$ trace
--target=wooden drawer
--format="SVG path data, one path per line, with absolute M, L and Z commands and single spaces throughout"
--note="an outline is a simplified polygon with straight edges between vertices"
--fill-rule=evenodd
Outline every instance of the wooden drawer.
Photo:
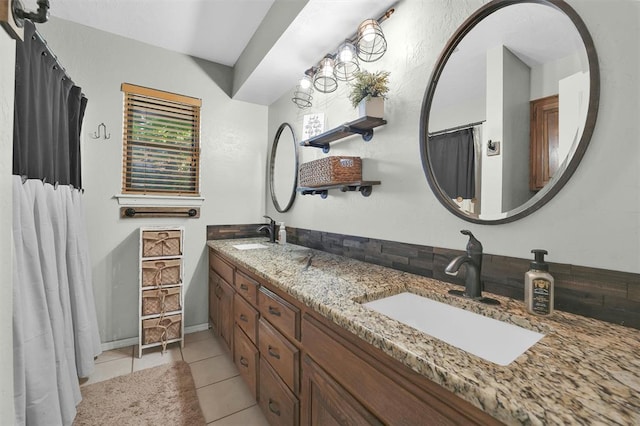
M 257 342 L 257 333 L 258 311 L 255 309 L 245 300 L 236 293 L 234 296 L 234 314 L 235 322 L 246 334 L 254 344 Z
M 218 255 L 210 251 L 209 256 L 209 260 L 210 268 L 214 271 L 220 276 L 228 283 L 233 286 L 233 267 Z
M 299 391 L 299 361 L 300 357 L 299 350 L 263 319 L 259 319 L 259 348 L 262 359 L 265 359 L 273 368 L 290 390 L 297 394 Z
M 260 357 L 259 386 L 259 404 L 269 424 L 278 426 L 293 425 L 295 426 L 299 424 L 299 401 L 284 384 L 265 360 Z
M 254 398 L 257 399 L 257 390 L 258 368 L 259 353 L 257 348 L 253 345 L 249 339 L 240 328 L 236 326 L 234 329 L 234 341 L 235 345 L 234 352 L 234 362 L 243 378 L 249 387 Z
M 237 293 L 240 294 L 256 308 L 258 304 L 258 297 L 257 295 L 259 284 L 255 281 L 244 274 L 236 270 L 235 279 L 235 285 Z
M 284 335 L 292 340 L 300 340 L 300 310 L 265 288 L 261 287 L 258 293 L 259 304 L 258 304 L 260 312 L 263 318 L 267 319 L 270 323 Z

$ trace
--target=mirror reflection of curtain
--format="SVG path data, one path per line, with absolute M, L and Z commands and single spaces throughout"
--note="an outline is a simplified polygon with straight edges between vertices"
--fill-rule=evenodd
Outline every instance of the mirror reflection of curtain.
M 469 128 L 442 134 L 430 136 L 428 144 L 431 166 L 437 182 L 444 192 L 452 199 L 460 197 L 464 199 L 471 199 L 475 197 L 475 152 L 473 128 Z
M 87 377 L 94 371 L 94 359 L 101 351 L 88 251 L 81 187 L 80 152 L 80 131 L 86 103 L 80 88 L 73 84 L 49 52 L 30 21 L 25 20 L 24 42 L 17 42 L 16 49 L 13 181 L 13 355 L 15 420 L 1 418 L 4 422 L 19 425 L 71 425 L 74 419 L 77 405 L 81 399 L 78 377 Z

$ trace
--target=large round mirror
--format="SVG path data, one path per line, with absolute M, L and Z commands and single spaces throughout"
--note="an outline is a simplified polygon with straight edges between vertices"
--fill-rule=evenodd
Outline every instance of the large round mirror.
M 282 123 L 278 129 L 273 142 L 271 150 L 269 172 L 271 198 L 275 208 L 279 212 L 285 212 L 290 209 L 295 199 L 296 193 L 298 164 L 297 145 L 292 127 L 287 123 Z
M 597 56 L 588 30 L 576 12 L 567 4 L 558 0 L 498 0 L 487 4 L 465 21 L 448 42 L 434 69 L 423 101 L 420 128 L 420 142 L 423 167 L 430 186 L 441 203 L 454 214 L 470 222 L 492 224 L 511 222 L 537 210 L 557 193 L 574 172 L 587 147 L 595 125 L 599 99 L 599 73 Z

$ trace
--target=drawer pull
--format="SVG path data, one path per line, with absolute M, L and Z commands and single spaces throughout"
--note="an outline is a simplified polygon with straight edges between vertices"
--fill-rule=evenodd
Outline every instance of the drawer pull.
M 273 347 L 269 345 L 268 348 L 268 354 L 273 357 L 277 359 L 280 359 L 280 355 L 279 354 Z
M 271 306 L 268 307 L 268 312 L 273 315 L 276 316 L 280 317 L 281 316 L 281 312 L 278 309 Z
M 248 367 L 249 365 L 248 360 L 245 358 L 241 356 L 240 359 L 240 364 L 245 367 Z
M 269 399 L 268 406 L 269 410 L 273 413 L 278 416 L 282 415 L 281 414 L 278 404 L 273 401 L 274 400 Z
M 248 319 L 246 315 L 245 314 L 241 314 L 239 317 L 240 320 L 246 322 L 248 322 Z
M 248 286 L 245 284 L 241 284 L 240 286 L 241 290 L 248 291 Z

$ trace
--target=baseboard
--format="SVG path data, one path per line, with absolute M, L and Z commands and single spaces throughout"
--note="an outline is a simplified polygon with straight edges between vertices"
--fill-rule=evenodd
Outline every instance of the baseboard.
M 133 337 L 125 339 L 102 343 L 101 346 L 102 351 L 106 351 L 120 348 L 139 344 L 138 343 L 138 337 Z M 204 323 L 196 325 L 185 327 L 184 331 L 185 335 L 206 330 L 210 327 L 208 323 Z
M 204 331 L 209 329 L 209 322 L 201 324 L 192 326 L 185 327 L 185 335 L 197 332 Z
M 124 339 L 103 343 L 101 345 L 102 352 L 106 351 L 120 348 L 139 344 L 138 343 L 138 337 Z

